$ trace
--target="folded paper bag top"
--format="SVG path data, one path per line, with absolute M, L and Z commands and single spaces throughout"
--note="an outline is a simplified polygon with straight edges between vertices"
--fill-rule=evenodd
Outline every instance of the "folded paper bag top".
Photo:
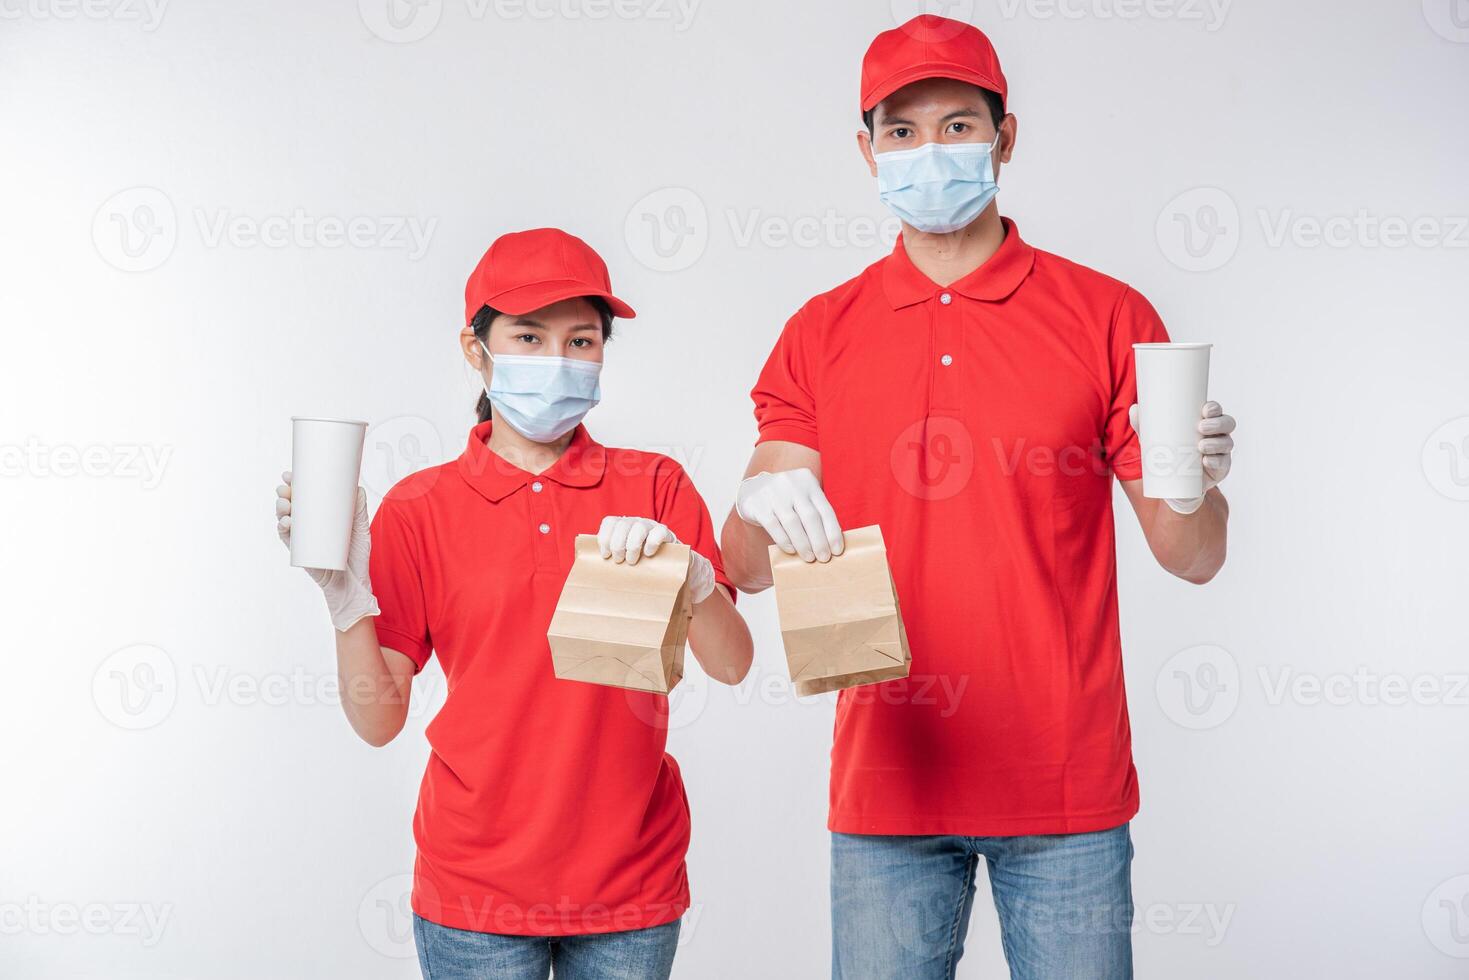
M 682 544 L 664 544 L 652 558 L 644 556 L 634 566 L 602 558 L 597 536 L 583 534 L 576 537 L 574 560 L 547 633 L 555 677 L 667 695 L 682 678 L 684 649 L 692 608 L 686 584 L 690 561 L 690 548 Z
M 790 672 L 798 695 L 805 696 L 908 676 L 911 658 L 880 528 L 875 525 L 844 531 L 844 552 L 825 563 L 804 561 L 771 545 L 770 554 L 778 614 Z

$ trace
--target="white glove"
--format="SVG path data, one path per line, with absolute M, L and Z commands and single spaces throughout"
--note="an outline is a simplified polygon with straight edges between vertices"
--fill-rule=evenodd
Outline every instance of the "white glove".
M 634 566 L 642 556 L 652 557 L 664 543 L 681 543 L 667 526 L 647 518 L 624 516 L 607 516 L 602 521 L 597 535 L 602 557 Z M 699 603 L 711 595 L 716 585 L 713 567 L 711 561 L 691 548 L 689 569 L 687 578 L 692 602 Z
M 365 490 L 358 487 L 346 570 L 334 570 L 308 568 L 304 569 L 310 577 L 323 591 L 334 628 L 343 633 L 363 617 L 379 615 L 380 611 L 369 581 L 370 532 Z M 289 547 L 291 518 L 291 472 L 282 473 L 283 484 L 277 487 L 276 512 L 279 538 Z
M 1203 483 L 1204 495 L 1188 499 L 1165 498 L 1167 505 L 1176 512 L 1186 515 L 1193 513 L 1201 507 L 1209 489 L 1219 485 L 1229 473 L 1234 442 L 1231 433 L 1236 429 L 1236 420 L 1223 412 L 1221 405 L 1213 400 L 1203 405 L 1197 429 L 1201 437 L 1198 447 L 1202 455 Z M 1134 430 L 1138 430 L 1137 419 L 1138 405 L 1134 404 L 1129 408 L 1129 420 Z
M 804 561 L 829 561 L 832 556 L 842 554 L 844 547 L 843 535 L 835 514 L 816 477 L 810 469 L 802 468 L 778 473 L 762 472 L 746 479 L 739 485 L 735 511 L 746 522 L 763 528 L 786 554 L 799 554 Z

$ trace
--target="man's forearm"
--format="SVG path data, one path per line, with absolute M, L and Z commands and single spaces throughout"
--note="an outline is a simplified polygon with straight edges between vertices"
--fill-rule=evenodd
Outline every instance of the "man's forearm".
M 773 541 L 763 529 L 745 522 L 732 507 L 721 531 L 721 549 L 726 573 L 732 582 L 740 591 L 753 594 L 770 587 L 773 582 L 768 549 Z
M 1191 583 L 1202 584 L 1213 578 L 1225 562 L 1229 509 L 1227 501 L 1218 489 L 1208 490 L 1203 504 L 1194 513 L 1186 515 L 1178 513 L 1163 500 L 1149 500 L 1152 509 L 1145 536 L 1153 553 L 1161 565 L 1171 573 Z

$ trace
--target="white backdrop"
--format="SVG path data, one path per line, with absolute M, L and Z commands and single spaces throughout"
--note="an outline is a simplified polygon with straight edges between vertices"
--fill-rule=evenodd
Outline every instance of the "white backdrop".
M 684 462 L 721 521 L 755 436 L 747 392 L 778 330 L 795 307 L 881 256 L 892 230 L 854 146 L 859 58 L 871 36 L 920 10 L 906 0 L 381 0 L 256 4 L 177 0 L 0 0 L 0 447 L 7 696 L 0 721 L 7 803 L 0 811 L 0 976 L 125 978 L 416 977 L 406 910 L 411 814 L 427 749 L 421 730 L 444 694 L 436 666 L 421 677 L 411 728 L 385 750 L 359 743 L 334 704 L 330 632 L 319 595 L 275 540 L 270 497 L 289 452 L 289 415 L 320 413 L 372 419 L 366 479 L 374 502 L 395 477 L 460 452 L 476 390 L 456 351 L 464 279 L 491 238 L 509 229 L 558 224 L 590 240 L 641 317 L 620 325 L 591 427 L 602 442 L 664 449 Z M 1119 556 L 1127 673 L 1144 807 L 1135 822 L 1138 973 L 1145 977 L 1459 977 L 1469 972 L 1469 687 L 1463 619 L 1469 503 L 1468 2 L 1264 2 L 1260 0 L 958 0 L 947 8 L 991 33 L 1010 78 L 1020 142 L 999 199 L 1031 242 L 1129 281 L 1155 303 L 1177 339 L 1216 343 L 1211 393 L 1239 418 L 1229 564 L 1210 586 L 1195 589 L 1156 568 L 1119 494 Z M 741 601 L 757 640 L 757 668 L 733 691 L 692 676 L 677 696 L 672 750 L 682 763 L 694 814 L 691 910 L 675 976 L 820 978 L 828 962 L 826 788 L 832 704 L 791 697 L 769 595 Z M 997 927 L 982 883 L 962 978 L 1001 974 Z

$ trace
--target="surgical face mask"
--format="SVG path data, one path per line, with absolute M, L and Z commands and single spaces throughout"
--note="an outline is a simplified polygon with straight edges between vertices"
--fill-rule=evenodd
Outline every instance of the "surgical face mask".
M 965 227 L 985 209 L 998 192 L 992 160 L 999 133 L 990 145 L 966 143 L 952 144 L 929 143 L 917 148 L 875 154 L 880 198 L 891 211 L 913 228 L 930 233 L 948 233 Z
M 494 366 L 490 382 L 485 391 L 491 403 L 506 423 L 530 440 L 543 443 L 554 441 L 574 429 L 600 400 L 600 362 L 541 355 L 492 355 L 481 341 L 481 347 Z

